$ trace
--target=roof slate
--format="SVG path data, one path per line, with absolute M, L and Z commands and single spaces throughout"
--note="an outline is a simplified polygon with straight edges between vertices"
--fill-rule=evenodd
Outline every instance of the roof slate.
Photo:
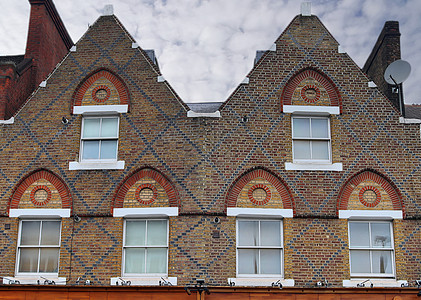
M 411 119 L 421 119 L 421 105 L 418 105 L 414 104 L 412 105 L 405 105 L 405 117 Z
M 198 113 L 212 113 L 217 111 L 222 104 L 224 102 L 206 102 L 202 103 L 186 103 L 191 110 Z

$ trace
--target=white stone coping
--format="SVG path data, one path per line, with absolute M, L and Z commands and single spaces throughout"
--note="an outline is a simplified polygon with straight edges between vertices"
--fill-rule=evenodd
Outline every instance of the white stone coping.
M 88 106 L 74 106 L 73 109 L 73 114 L 106 114 L 123 113 L 127 113 L 128 111 L 128 105 L 90 105 Z
M 11 119 L 5 120 L 0 120 L 0 124 L 13 124 L 14 122 L 14 117 L 9 118 Z
M 198 113 L 191 110 L 190 109 L 187 113 L 187 117 L 193 118 L 198 117 L 205 117 L 216 118 L 220 118 L 221 116 L 220 111 L 218 111 L 211 113 Z
M 294 287 L 295 283 L 294 279 L 281 279 L 278 277 L 238 277 L 234 278 L 228 278 L 228 284 L 235 284 L 235 286 L 247 286 L 262 287 L 260 286 L 268 287 L 272 287 L 272 283 L 275 283 L 279 281 L 282 285 L 284 287 Z
M 399 117 L 399 122 L 405 124 L 421 124 L 421 119 L 413 119 L 401 117 Z
M 66 277 L 60 277 L 48 275 L 38 275 L 40 276 L 34 275 L 23 276 L 17 275 L 19 276 L 11 277 L 3 277 L 3 281 L 2 281 L 4 285 L 8 285 L 12 284 L 14 285 L 19 284 L 28 285 L 26 284 L 35 285 L 44 285 L 44 283 L 47 279 L 53 281 L 54 281 L 55 285 L 66 285 L 67 280 Z M 19 283 L 15 282 L 18 281 Z
M 306 162 L 300 163 L 295 163 L 285 162 L 285 169 L 288 170 L 300 170 L 321 171 L 343 171 L 343 167 L 342 163 L 325 163 L 327 164 L 319 163 L 310 163 Z
M 246 208 L 228 207 L 227 210 L 227 216 L 242 217 L 252 217 L 269 218 L 273 217 L 288 218 L 293 218 L 293 210 L 291 209 L 277 209 L 255 208 Z
M 367 220 L 378 219 L 382 220 L 389 219 L 403 219 L 403 212 L 400 210 L 339 210 L 339 218 L 346 219 L 352 219 Z
M 154 207 L 150 208 L 114 208 L 113 211 L 113 217 L 121 217 L 130 218 L 143 217 L 141 218 L 150 217 L 161 217 L 178 216 L 178 207 Z
M 283 112 L 285 113 L 289 113 L 311 115 L 339 115 L 340 113 L 340 108 L 336 106 L 316 106 L 296 105 L 283 105 Z
M 125 161 L 105 162 L 101 162 L 97 161 L 99 162 L 69 162 L 69 170 L 94 170 L 115 169 L 120 169 L 118 170 L 124 169 L 125 163 Z
M 134 277 L 126 276 L 121 276 L 119 277 L 114 277 L 110 278 L 110 284 L 113 285 L 122 285 L 123 281 L 122 280 L 126 281 L 126 282 L 130 281 L 131 286 L 135 285 L 148 286 L 159 286 L 161 281 L 161 285 L 166 285 L 163 279 L 167 282 L 171 283 L 172 287 L 177 285 L 177 277 L 155 276 L 147 277 L 149 276 L 142 277 L 136 276 L 138 277 L 132 276 Z
M 157 82 L 164 82 L 167 80 L 163 77 L 165 76 L 157 76 Z
M 9 217 L 16 218 L 41 218 L 39 217 L 46 218 L 69 218 L 71 210 L 69 209 L 10 209 L 9 213 Z
M 364 287 L 369 289 L 372 282 L 373 286 L 374 287 L 401 287 L 406 284 L 409 283 L 405 280 L 385 279 L 374 279 L 370 278 L 370 279 L 366 278 L 362 278 L 362 279 L 343 280 L 343 287 L 357 287 L 357 285 L 367 280 L 371 280 L 371 283 L 368 281 L 364 283 Z

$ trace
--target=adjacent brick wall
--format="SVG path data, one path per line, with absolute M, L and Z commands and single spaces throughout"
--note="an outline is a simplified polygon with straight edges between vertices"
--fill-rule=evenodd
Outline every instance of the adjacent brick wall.
M 364 65 L 363 70 L 376 84 L 382 92 L 392 103 L 399 111 L 399 103 L 398 94 L 392 92 L 392 85 L 388 84 L 384 79 L 384 73 L 387 67 L 393 62 L 401 58 L 399 22 L 396 21 L 387 21 L 384 26 L 367 60 Z

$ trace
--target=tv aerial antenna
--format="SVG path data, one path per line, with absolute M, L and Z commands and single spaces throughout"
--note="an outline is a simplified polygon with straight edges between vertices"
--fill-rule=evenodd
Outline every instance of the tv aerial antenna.
M 411 70 L 411 66 L 407 61 L 401 60 L 396 60 L 389 65 L 386 69 L 384 73 L 384 78 L 386 82 L 394 86 L 394 89 L 396 92 L 397 90 L 401 116 L 405 117 L 405 112 L 403 100 L 402 89 L 402 83 L 409 77 Z

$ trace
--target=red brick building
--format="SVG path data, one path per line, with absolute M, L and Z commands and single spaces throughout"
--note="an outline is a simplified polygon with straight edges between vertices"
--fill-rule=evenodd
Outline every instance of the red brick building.
M 316 16 L 303 13 L 295 17 L 269 50 L 264 52 L 246 78 L 224 103 L 184 104 L 161 74 L 153 52 L 142 50 L 109 8 L 76 44 L 72 44 L 51 1 L 33 1 L 31 16 L 43 24 L 47 22 L 51 38 L 36 52 L 26 50 L 34 70 L 38 70 L 36 62 L 45 59 L 58 60 L 45 65 L 43 72 L 26 75 L 35 85 L 28 85 L 23 95 L 15 93 L 5 84 L 20 84 L 19 62 L 5 64 L 1 99 L 5 121 L 0 121 L 0 229 L 1 277 L 0 298 L 48 297 L 53 298 L 128 298 L 136 296 L 154 299 L 191 299 L 184 287 L 195 293 L 197 280 L 202 279 L 210 292 L 208 299 L 274 298 L 311 299 L 353 298 L 412 299 L 418 294 L 415 281 L 421 279 L 420 162 L 420 119 L 403 117 L 385 94 L 387 89 L 374 84 L 378 79 L 360 69 L 347 54 L 339 51 L 339 45 Z M 375 48 L 383 49 L 388 43 L 379 38 Z M 44 50 L 53 48 L 56 54 L 52 55 Z M 378 61 L 375 52 L 370 59 Z M 29 34 L 28 45 L 34 42 Z

